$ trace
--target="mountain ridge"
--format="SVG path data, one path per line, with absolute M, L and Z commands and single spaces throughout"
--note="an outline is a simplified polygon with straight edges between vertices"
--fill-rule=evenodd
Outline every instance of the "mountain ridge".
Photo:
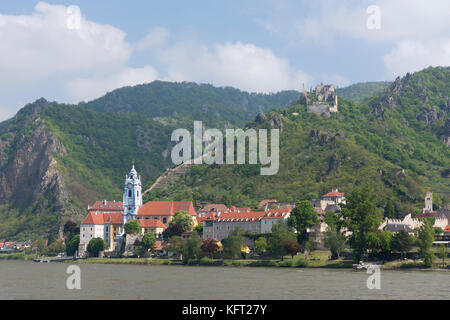
M 168 199 L 223 202 L 232 204 L 253 206 L 263 198 L 276 198 L 281 201 L 319 195 L 331 188 L 341 187 L 346 192 L 365 181 L 373 181 L 375 190 L 380 194 L 380 207 L 393 198 L 400 214 L 419 209 L 424 188 L 448 191 L 449 150 L 446 145 L 448 116 L 447 103 L 450 94 L 448 86 L 449 68 L 430 68 L 393 82 L 384 93 L 356 102 L 339 97 L 339 112 L 326 118 L 306 112 L 306 106 L 289 102 L 280 111 L 268 100 L 264 118 L 257 115 L 259 108 L 249 108 L 248 121 L 237 118 L 232 107 L 218 117 L 210 117 L 201 108 L 202 95 L 191 101 L 205 119 L 181 116 L 189 110 L 184 109 L 172 120 L 170 108 L 163 113 L 143 115 L 133 109 L 117 112 L 92 104 L 66 105 L 40 99 L 20 110 L 15 117 L 0 124 L 0 173 L 2 189 L 0 193 L 0 238 L 22 239 L 40 236 L 56 236 L 66 220 L 81 221 L 87 204 L 99 199 L 121 199 L 123 175 L 127 173 L 133 159 L 143 179 L 145 191 L 168 168 L 174 167 L 170 160 L 170 151 L 174 144 L 170 140 L 171 132 L 178 127 L 192 128 L 192 120 L 203 120 L 206 127 L 224 128 L 245 122 L 247 127 L 264 128 L 283 127 L 280 143 L 281 158 L 279 175 L 272 177 L 259 176 L 259 167 L 242 165 L 214 168 L 207 166 L 194 166 L 171 187 L 149 191 L 147 199 Z M 243 101 L 240 90 L 235 89 L 237 93 L 235 101 Z M 436 202 L 441 205 L 446 198 L 436 195 Z M 282 99 L 297 97 L 295 90 Z M 215 91 L 214 86 L 199 86 L 205 89 Z M 132 95 L 133 87 L 129 87 L 125 96 Z

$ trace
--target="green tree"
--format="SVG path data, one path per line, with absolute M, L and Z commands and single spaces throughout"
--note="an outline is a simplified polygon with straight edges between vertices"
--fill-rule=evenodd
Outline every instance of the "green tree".
M 175 214 L 169 225 L 174 225 L 178 224 L 182 228 L 183 232 L 188 232 L 192 231 L 193 227 L 193 221 L 191 215 L 186 211 L 180 211 L 176 213 Z
M 275 257 L 281 257 L 282 260 L 284 256 L 287 253 L 286 249 L 283 243 L 290 241 L 296 241 L 296 234 L 290 231 L 287 225 L 284 221 L 280 221 L 272 226 L 272 232 L 270 235 L 268 246 L 268 249 L 271 255 Z
M 180 236 L 174 235 L 169 238 L 168 242 L 164 245 L 166 250 L 169 252 L 172 252 L 173 254 L 178 256 L 179 255 L 182 253 L 183 245 L 184 244 L 183 240 Z
M 396 215 L 393 201 L 390 199 L 389 198 L 384 209 L 384 217 L 387 218 L 391 218 L 389 219 L 395 218 Z
M 140 232 L 140 226 L 137 220 L 133 220 L 128 222 L 124 225 L 125 234 L 139 234 Z
M 153 250 L 156 243 L 156 237 L 155 233 L 151 232 L 149 232 L 145 234 L 142 239 L 142 246 L 146 252 L 147 251 L 149 250 L 151 251 Z
M 296 205 L 292 212 L 292 213 L 288 219 L 288 225 L 295 228 L 298 233 L 298 241 L 303 244 L 308 240 L 307 229 L 319 223 L 318 217 L 316 212 L 311 202 L 307 200 L 302 201 L 298 201 Z
M 228 257 L 234 258 L 239 255 L 241 254 L 242 249 L 245 244 L 245 239 L 244 239 L 242 230 L 239 227 L 232 230 L 227 237 L 222 240 L 223 250 L 225 256 Z
M 261 255 L 265 253 L 268 247 L 268 245 L 267 241 L 265 237 L 259 237 L 255 242 L 254 244 L 255 248 L 255 252 L 259 255 Z
M 56 240 L 47 247 L 47 255 L 51 256 L 55 256 L 62 252 L 64 252 L 66 251 L 66 247 L 63 240 Z
M 370 241 L 371 239 L 375 239 L 369 232 L 377 232 L 378 226 L 380 225 L 382 218 L 377 210 L 376 203 L 376 195 L 370 187 L 366 186 L 355 189 L 346 199 L 346 205 L 344 205 L 341 212 L 345 225 L 352 234 L 349 239 L 349 244 L 354 251 L 356 260 L 359 261 L 371 246 Z
M 69 242 L 66 248 L 66 252 L 68 256 L 73 256 L 78 249 L 79 244 L 80 240 L 80 235 L 78 234 L 74 236 L 73 236 L 71 240 Z
M 345 246 L 346 240 L 345 236 L 339 231 L 337 230 L 335 226 L 331 227 L 329 226 L 325 234 L 324 242 L 324 246 L 330 250 L 332 259 L 337 259 L 339 258 L 341 253 Z
M 40 255 L 46 255 L 47 253 L 47 248 L 46 241 L 44 239 L 40 238 L 37 241 L 37 254 Z
M 441 244 L 439 252 L 442 260 L 442 268 L 446 267 L 445 266 L 445 261 L 447 257 L 448 253 L 447 254 L 447 249 L 445 244 Z
M 91 239 L 87 247 L 87 251 L 93 256 L 98 256 L 98 253 L 101 251 L 105 250 L 106 246 L 106 242 L 101 238 L 95 238 Z
M 410 251 L 413 245 L 413 241 L 411 237 L 406 231 L 402 230 L 401 230 L 393 236 L 392 243 L 392 250 L 400 252 L 402 261 L 403 259 L 404 254 Z
M 434 230 L 433 226 L 434 222 L 434 219 L 425 218 L 423 225 L 419 229 L 418 238 L 417 240 L 419 248 L 419 253 L 423 260 L 425 267 L 431 267 L 433 261 L 434 255 L 432 251 L 432 244 L 434 240 Z
M 183 253 L 183 258 L 186 262 L 190 259 L 199 259 L 201 252 L 201 247 L 202 241 L 195 230 L 191 234 L 190 238 L 188 239 L 184 242 L 182 251 Z

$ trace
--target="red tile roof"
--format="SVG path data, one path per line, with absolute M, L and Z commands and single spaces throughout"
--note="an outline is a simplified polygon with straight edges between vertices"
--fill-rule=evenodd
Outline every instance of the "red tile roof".
M 338 189 L 336 189 L 322 196 L 323 197 L 342 197 L 346 194 L 344 193 L 342 193 L 338 192 Z
M 137 221 L 142 228 L 163 228 L 165 231 L 166 227 L 160 220 L 154 219 L 138 219 Z
M 88 214 L 81 224 L 94 225 L 115 224 L 122 224 L 123 218 L 123 214 L 118 212 L 116 213 L 106 213 L 90 211 Z
M 123 202 L 113 201 L 108 201 L 105 200 L 101 201 L 97 201 L 92 205 L 88 206 L 88 211 L 96 211 L 111 212 L 115 212 L 120 211 L 118 212 L 123 212 Z
M 235 212 L 223 213 L 216 218 L 210 219 L 219 222 L 233 222 L 258 221 L 262 219 L 267 219 L 277 218 L 275 219 L 283 218 L 292 211 L 289 209 L 272 209 L 274 210 L 255 212 Z
M 278 201 L 273 199 L 271 200 L 265 200 L 267 199 L 263 200 L 259 203 L 258 207 L 264 207 L 267 203 L 274 202 L 278 202 Z
M 231 212 L 250 212 L 251 210 L 251 208 L 247 207 L 243 207 L 241 208 L 233 206 L 230 209 Z
M 192 216 L 198 216 L 191 201 L 149 201 L 139 208 L 138 213 L 139 216 L 172 216 L 176 213 L 180 211 L 185 211 L 189 212 Z
M 153 249 L 156 251 L 162 251 L 163 249 L 162 242 L 160 241 L 156 241 Z
M 212 212 L 210 211 L 219 212 L 225 212 L 229 211 L 228 207 L 226 205 L 222 204 L 207 204 L 200 210 L 198 211 L 205 212 Z
M 120 212 L 116 213 L 104 213 L 104 223 L 107 224 L 122 224 L 123 222 L 123 214 L 122 212 L 118 213 Z
M 85 219 L 83 220 L 81 224 L 84 225 L 102 225 L 104 224 L 104 220 L 103 213 L 95 212 L 89 212 Z
M 210 220 L 217 216 L 217 213 L 215 212 L 208 212 L 210 213 L 199 215 L 198 215 L 196 219 L 199 224 L 203 223 L 204 220 Z

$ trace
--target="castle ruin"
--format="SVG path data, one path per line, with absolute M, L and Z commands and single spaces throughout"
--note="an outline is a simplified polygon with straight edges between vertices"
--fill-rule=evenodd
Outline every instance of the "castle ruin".
M 338 101 L 334 85 L 326 85 L 322 84 L 317 85 L 315 89 L 308 92 L 303 88 L 302 93 L 300 97 L 300 104 L 306 104 L 307 108 L 307 112 L 311 112 L 329 117 L 332 112 L 338 112 Z

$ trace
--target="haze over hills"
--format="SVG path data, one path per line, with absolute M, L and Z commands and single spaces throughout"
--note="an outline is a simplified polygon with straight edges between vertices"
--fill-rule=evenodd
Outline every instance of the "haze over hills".
M 422 205 L 423 192 L 427 187 L 437 191 L 436 203 L 448 201 L 438 191 L 449 192 L 449 152 L 450 72 L 448 68 L 430 68 L 395 81 L 384 92 L 377 86 L 357 85 L 362 93 L 354 94 L 354 89 L 340 89 L 339 112 L 327 118 L 306 112 L 306 106 L 293 103 L 298 100 L 299 92 L 286 91 L 270 95 L 246 93 L 232 88 L 219 88 L 191 83 L 170 83 L 158 81 L 149 84 L 118 89 L 96 100 L 80 105 L 64 105 L 42 99 L 26 106 L 12 119 L 0 124 L 0 238 L 27 238 L 54 235 L 60 230 L 63 223 L 69 219 L 79 222 L 84 215 L 87 204 L 99 199 L 122 199 L 123 175 L 128 172 L 133 159 L 147 187 L 168 167 L 173 167 L 170 158 L 172 130 L 181 127 L 192 129 L 192 120 L 203 120 L 205 126 L 221 128 L 229 126 L 282 127 L 280 146 L 280 172 L 274 176 L 259 176 L 259 167 L 250 165 L 222 166 L 193 166 L 185 177 L 167 189 L 156 189 L 148 194 L 148 199 L 167 198 L 179 200 L 218 201 L 238 205 L 253 205 L 263 198 L 274 198 L 286 201 L 319 195 L 332 187 L 348 192 L 358 185 L 370 182 L 380 197 L 380 206 L 390 199 L 396 202 L 399 215 Z M 252 121 L 259 112 L 264 112 L 265 116 Z M 340 98 L 346 94 L 356 101 Z M 371 92 L 381 92 L 373 98 Z

